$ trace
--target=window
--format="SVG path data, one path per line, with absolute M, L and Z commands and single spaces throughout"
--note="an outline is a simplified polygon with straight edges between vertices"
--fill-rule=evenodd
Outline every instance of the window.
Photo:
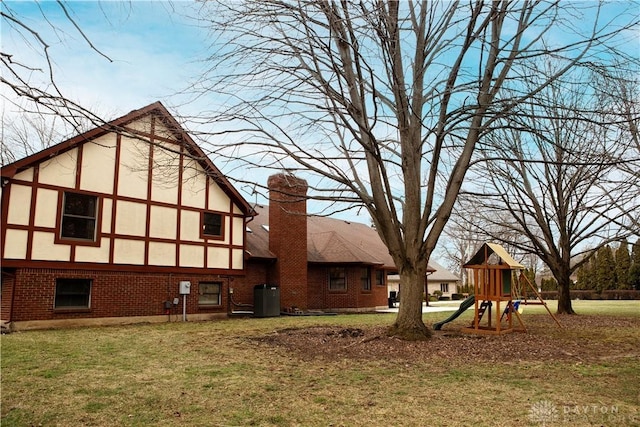
M 221 306 L 221 295 L 222 283 L 199 283 L 199 305 L 208 306 Z
M 385 274 L 384 270 L 377 270 L 375 271 L 375 275 L 376 285 L 379 286 L 385 286 Z
M 62 219 L 61 224 L 60 237 L 66 239 L 72 239 L 94 241 L 96 240 L 97 196 L 66 192 L 65 191 L 63 200 Z
M 440 289 L 442 293 L 448 293 L 449 291 L 449 284 L 447 283 L 441 283 L 440 285 Z
M 334 291 L 346 291 L 347 287 L 346 286 L 346 273 L 344 268 L 338 267 L 333 267 L 335 268 L 330 268 L 329 273 L 329 290 Z
M 56 288 L 55 293 L 54 308 L 59 309 L 86 309 L 90 308 L 90 299 L 92 283 L 92 279 L 74 279 L 60 278 L 56 280 Z
M 362 268 L 361 271 L 361 280 L 362 290 L 365 291 L 371 291 L 370 268 Z
M 222 218 L 224 217 L 220 214 L 208 212 L 203 212 L 203 218 L 202 233 L 204 236 L 217 237 L 223 237 L 223 223 Z

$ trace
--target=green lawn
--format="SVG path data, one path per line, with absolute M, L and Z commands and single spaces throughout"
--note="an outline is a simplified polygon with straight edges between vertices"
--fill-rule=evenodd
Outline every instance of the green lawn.
M 597 357 L 578 354 L 564 360 L 535 359 L 526 361 L 479 362 L 467 357 L 434 357 L 407 362 L 376 357 L 362 359 L 340 358 L 326 360 L 255 342 L 252 338 L 264 336 L 285 328 L 326 325 L 363 328 L 392 323 L 394 314 L 378 314 L 250 319 L 23 332 L 2 336 L 1 426 L 449 426 L 555 426 L 640 426 L 640 301 L 578 301 L 573 304 L 589 327 L 559 329 L 547 321 L 543 307 L 526 306 L 523 317 L 531 331 L 520 340 L 553 339 L 559 343 L 585 344 L 585 352 L 602 347 Z M 450 331 L 470 321 L 471 309 L 446 328 Z M 424 315 L 427 325 L 448 316 L 447 312 Z M 621 349 L 626 351 L 608 353 L 607 349 Z

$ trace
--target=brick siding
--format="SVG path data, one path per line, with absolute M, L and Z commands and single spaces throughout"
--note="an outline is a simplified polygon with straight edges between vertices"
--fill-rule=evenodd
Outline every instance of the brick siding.
M 347 287 L 346 291 L 329 291 L 329 268 L 326 266 L 309 266 L 309 308 L 316 309 L 338 310 L 347 308 L 358 309 L 368 309 L 387 305 L 387 286 L 377 286 L 372 273 L 371 281 L 371 291 L 366 291 L 362 289 L 361 278 L 361 272 L 362 266 L 356 266 L 346 267 L 346 279 Z
M 163 303 L 179 297 L 179 305 L 170 309 L 170 314 L 181 314 L 183 299 L 179 292 L 179 281 L 188 281 L 192 283 L 191 292 L 187 297 L 187 313 L 209 313 L 213 312 L 226 313 L 228 305 L 227 291 L 228 287 L 228 279 L 215 275 L 202 275 L 116 272 L 83 270 L 26 269 L 16 269 L 15 276 L 15 290 L 13 311 L 11 315 L 11 321 L 50 320 L 76 318 L 126 317 L 137 316 L 150 316 L 168 314 Z M 92 279 L 90 310 L 54 310 L 54 303 L 56 282 L 58 278 Z M 213 307 L 198 307 L 198 282 L 222 282 L 221 305 Z M 5 303 L 4 299 L 5 293 L 3 288 L 3 310 Z
M 307 233 L 306 198 L 307 185 L 306 181 L 290 176 L 280 174 L 272 176 L 268 179 L 269 195 L 269 248 L 277 257 L 273 272 L 273 284 L 280 285 L 281 307 L 285 308 L 296 307 L 303 310 L 308 309 L 307 292 Z

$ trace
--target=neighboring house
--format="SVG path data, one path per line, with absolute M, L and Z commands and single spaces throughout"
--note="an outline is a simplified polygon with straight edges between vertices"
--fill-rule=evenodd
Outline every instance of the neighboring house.
M 460 278 L 435 261 L 431 260 L 430 259 L 429 264 L 435 271 L 427 276 L 428 292 L 432 296 L 436 290 L 442 292 L 442 296 L 446 296 L 450 297 L 452 294 L 457 293 L 457 288 L 460 282 Z
M 252 209 L 160 103 L 156 103 L 2 168 L 1 257 L 2 261 L 1 318 L 23 328 L 76 323 L 109 323 L 108 318 L 135 318 L 138 322 L 146 317 L 167 316 L 176 312 L 182 282 L 192 284 L 186 310 L 192 318 L 208 318 L 226 314 L 227 277 L 244 276 L 245 221 L 254 214 Z
M 457 292 L 457 287 L 460 282 L 460 278 L 449 271 L 437 262 L 430 260 L 429 263 L 429 269 L 426 278 L 427 291 L 429 295 L 434 295 L 435 290 L 442 292 L 442 296 L 448 297 Z M 400 289 L 400 279 L 399 275 L 390 275 L 388 278 L 390 292 L 398 292 Z
M 1 320 L 21 329 L 83 324 L 102 324 L 150 321 L 200 320 L 223 317 L 240 310 L 251 310 L 256 284 L 278 285 L 280 292 L 280 304 L 283 311 L 332 310 L 364 311 L 387 305 L 387 274 L 396 270 L 387 250 L 375 230 L 366 225 L 324 217 L 306 216 L 306 181 L 287 175 L 276 175 L 269 178 L 270 197 L 269 208 L 249 205 L 161 104 L 156 103 L 2 168 L 1 262 Z
M 547 265 L 543 264 L 541 269 L 535 273 L 535 284 L 539 291 L 542 291 L 542 280 L 552 280 L 556 281 L 555 277 Z M 589 253 L 585 253 L 572 257 L 569 265 L 573 268 L 577 263 L 582 261 L 585 257 L 590 255 Z M 573 271 L 570 276 L 571 282 L 575 284 L 578 282 L 578 268 Z M 588 260 L 586 266 L 589 262 Z

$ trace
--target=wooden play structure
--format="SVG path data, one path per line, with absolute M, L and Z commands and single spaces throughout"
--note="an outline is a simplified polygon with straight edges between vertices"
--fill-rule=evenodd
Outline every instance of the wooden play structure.
M 500 245 L 492 243 L 485 243 L 480 249 L 464 266 L 472 272 L 471 277 L 474 287 L 474 303 L 475 311 L 473 323 L 468 327 L 462 329 L 463 332 L 479 334 L 503 334 L 515 331 L 526 332 L 526 328 L 518 310 L 520 305 L 533 304 L 543 305 L 559 327 L 560 323 L 552 313 L 536 288 L 522 272 L 524 266 L 514 260 Z M 527 295 L 535 295 L 535 298 L 528 298 Z

